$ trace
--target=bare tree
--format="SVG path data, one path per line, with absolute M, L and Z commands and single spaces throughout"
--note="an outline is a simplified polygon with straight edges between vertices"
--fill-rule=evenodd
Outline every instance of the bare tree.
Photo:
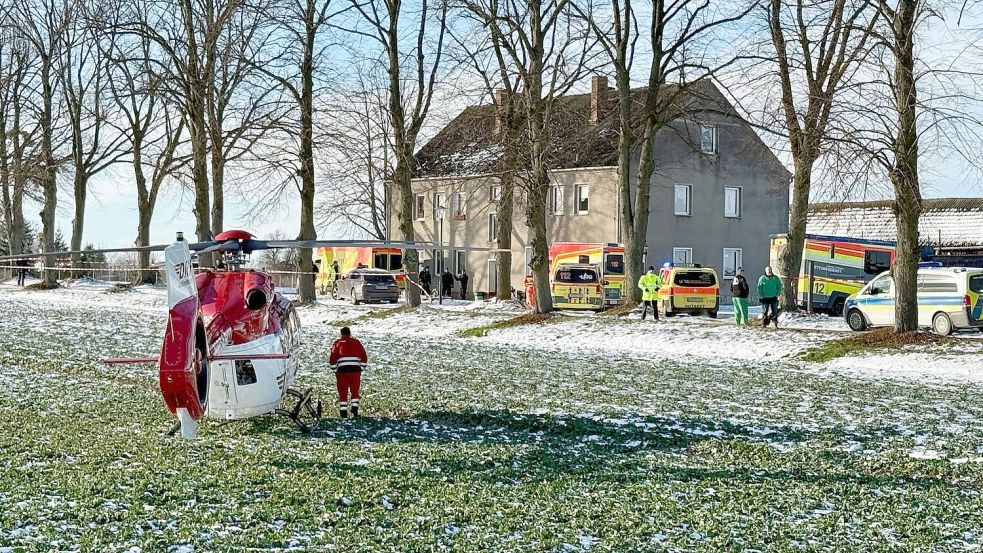
M 581 12 L 589 20 L 614 70 L 616 88 L 619 136 L 618 151 L 618 189 L 621 213 L 621 234 L 625 247 L 627 289 L 630 303 L 641 302 L 641 290 L 633 285 L 643 273 L 643 258 L 650 216 L 651 180 L 655 171 L 654 148 L 657 135 L 697 106 L 692 98 L 701 96 L 699 87 L 722 72 L 739 58 L 735 52 L 715 54 L 703 44 L 713 33 L 741 20 L 754 8 L 756 2 L 719 3 L 708 0 L 652 0 L 648 32 L 648 45 L 651 49 L 645 89 L 636 95 L 630 87 L 637 43 L 640 37 L 633 0 L 611 0 L 609 29 L 603 19 L 586 11 Z M 633 157 L 638 152 L 637 173 L 632 177 Z
M 490 31 L 492 41 L 502 54 L 502 62 L 515 77 L 513 88 L 522 88 L 521 102 L 503 104 L 506 110 L 520 107 L 518 115 L 523 125 L 524 143 L 527 160 L 517 164 L 529 168 L 520 181 L 525 202 L 525 219 L 531 233 L 532 267 L 537 312 L 546 313 L 553 310 L 549 281 L 548 239 L 546 229 L 546 206 L 549 189 L 549 173 L 552 154 L 551 135 L 553 118 L 557 111 L 557 100 L 569 91 L 586 72 L 593 46 L 588 29 L 570 0 L 466 0 L 464 4 L 468 12 Z
M 330 0 L 291 0 L 278 4 L 271 4 L 265 12 L 268 18 L 275 22 L 279 48 L 271 60 L 256 68 L 275 82 L 286 94 L 286 115 L 280 128 L 284 130 L 287 142 L 294 151 L 288 152 L 286 164 L 288 175 L 284 182 L 294 183 L 299 193 L 301 220 L 297 240 L 316 240 L 314 214 L 315 192 L 315 100 L 319 92 L 317 69 L 324 61 L 324 32 L 334 14 Z M 311 274 L 314 270 L 312 249 L 300 249 L 298 253 L 296 269 L 302 274 Z M 301 277 L 298 289 L 301 302 L 310 303 L 315 301 L 314 279 Z
M 28 46 L 31 59 L 36 68 L 39 129 L 38 178 L 42 195 L 41 230 L 41 246 L 44 251 L 54 251 L 56 239 L 57 175 L 59 161 L 56 150 L 56 126 L 60 108 L 57 61 L 64 48 L 63 38 L 71 23 L 72 3 L 56 0 L 25 0 L 14 4 L 13 15 L 18 24 L 19 36 Z M 55 272 L 49 269 L 43 272 L 42 283 L 55 284 Z M 44 264 L 49 267 L 54 266 L 54 256 L 47 256 Z
M 829 142 L 830 119 L 849 116 L 849 110 L 836 100 L 841 88 L 851 85 L 851 78 L 869 52 L 870 36 L 877 19 L 876 6 L 868 0 L 770 0 L 764 11 L 770 35 L 769 47 L 763 55 L 774 62 L 774 74 L 780 83 L 781 101 L 777 108 L 781 113 L 775 122 L 781 133 L 788 138 L 793 162 L 792 201 L 787 246 L 780 259 L 780 273 L 788 279 L 783 291 L 782 308 L 791 311 L 797 310 L 798 275 L 801 267 L 814 166 L 823 154 L 824 145 Z
M 70 247 L 71 251 L 81 251 L 82 244 L 89 181 L 95 176 L 121 160 L 127 155 L 125 136 L 114 129 L 110 122 L 116 116 L 109 111 L 113 104 L 109 91 L 108 59 L 100 46 L 101 36 L 87 18 L 87 10 L 98 10 L 101 6 L 80 3 L 71 5 L 68 25 L 62 37 L 61 55 L 56 60 L 60 90 L 63 98 L 70 139 L 69 163 L 73 173 L 74 209 Z M 80 254 L 76 253 L 71 257 L 72 267 L 79 267 Z
M 137 210 L 138 216 L 136 246 L 150 246 L 150 227 L 159 195 L 166 183 L 191 160 L 181 152 L 186 125 L 181 112 L 164 92 L 159 74 L 150 67 L 154 49 L 153 43 L 138 36 L 119 35 L 109 26 L 107 39 L 102 42 L 107 57 L 110 61 L 108 75 L 111 83 L 110 92 L 122 121 L 119 131 L 128 143 L 137 195 Z M 151 252 L 139 252 L 136 258 L 138 280 L 145 283 L 156 283 L 156 274 L 150 270 Z
M 387 105 L 386 84 L 375 82 L 376 74 L 368 74 L 361 67 L 356 69 L 357 88 L 340 95 L 329 115 L 332 121 L 331 130 L 325 135 L 325 151 L 322 163 L 331 176 L 322 195 L 323 199 L 317 207 L 317 217 L 322 224 L 339 224 L 349 227 L 358 235 L 383 240 L 388 239 L 387 202 L 387 183 L 391 177 L 394 163 L 394 149 Z
M 377 42 L 382 51 L 388 82 L 388 101 L 396 163 L 392 178 L 392 189 L 397 196 L 395 211 L 402 240 L 412 241 L 416 238 L 413 223 L 413 196 L 411 177 L 416 166 L 415 149 L 418 138 L 430 109 L 442 56 L 447 26 L 447 3 L 441 3 L 433 15 L 428 0 L 421 0 L 419 6 L 406 6 L 399 0 L 349 0 L 369 30 L 354 29 L 353 33 Z M 403 264 L 408 276 L 414 283 L 418 278 L 419 256 L 417 250 L 409 249 L 404 253 Z M 406 286 L 407 302 L 411 307 L 421 304 L 418 286 Z M 402 38 L 408 28 L 414 29 L 411 43 Z M 410 12 L 413 7 L 419 8 L 416 13 Z M 412 80 L 404 75 L 409 70 Z

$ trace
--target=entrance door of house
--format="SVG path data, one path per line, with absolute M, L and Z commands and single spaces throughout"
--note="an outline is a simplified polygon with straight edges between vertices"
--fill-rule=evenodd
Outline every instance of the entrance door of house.
M 497 295 L 498 287 L 497 276 L 498 278 L 497 269 L 497 262 L 493 259 L 489 259 L 487 263 L 488 273 L 488 293 Z

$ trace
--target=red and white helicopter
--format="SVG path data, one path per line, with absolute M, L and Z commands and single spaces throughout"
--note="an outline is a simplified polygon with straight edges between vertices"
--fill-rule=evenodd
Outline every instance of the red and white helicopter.
M 261 270 L 245 268 L 249 254 L 257 250 L 283 248 L 312 248 L 334 246 L 380 246 L 407 249 L 445 249 L 433 244 L 416 242 L 288 240 L 263 241 L 242 230 L 229 230 L 216 235 L 214 241 L 188 244 L 179 232 L 177 241 L 173 245 L 96 250 L 100 252 L 164 251 L 167 291 L 168 316 L 160 355 L 156 357 L 106 359 L 109 364 L 158 363 L 160 389 L 167 407 L 177 420 L 169 435 L 179 431 L 184 438 L 195 438 L 201 418 L 242 419 L 273 413 L 289 417 L 303 432 L 310 432 L 321 420 L 321 404 L 313 402 L 311 392 L 301 392 L 293 388 L 297 374 L 300 322 L 292 303 L 276 291 L 271 275 Z M 195 271 L 191 251 L 201 254 L 221 252 L 223 268 Z M 52 255 L 43 253 L 0 257 L 0 261 Z M 63 256 L 73 252 L 56 252 Z

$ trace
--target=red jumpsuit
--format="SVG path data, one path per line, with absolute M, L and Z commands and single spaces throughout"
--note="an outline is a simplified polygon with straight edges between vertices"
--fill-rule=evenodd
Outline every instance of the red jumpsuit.
M 336 373 L 337 385 L 339 397 L 339 408 L 343 417 L 347 415 L 349 404 L 349 392 L 351 397 L 350 404 L 353 414 L 357 414 L 359 403 L 359 393 L 361 373 L 367 362 L 367 354 L 359 340 L 350 336 L 344 336 L 334 342 L 331 349 L 329 362 L 332 369 Z

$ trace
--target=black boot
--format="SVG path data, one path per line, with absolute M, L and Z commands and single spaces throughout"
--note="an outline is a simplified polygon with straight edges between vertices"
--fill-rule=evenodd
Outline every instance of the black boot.
M 352 406 L 351 410 L 352 418 L 355 418 L 359 416 L 359 408 L 356 404 L 355 406 Z
M 340 413 L 340 418 L 343 419 L 347 419 L 348 417 L 348 412 L 346 409 L 342 409 L 338 412 Z

